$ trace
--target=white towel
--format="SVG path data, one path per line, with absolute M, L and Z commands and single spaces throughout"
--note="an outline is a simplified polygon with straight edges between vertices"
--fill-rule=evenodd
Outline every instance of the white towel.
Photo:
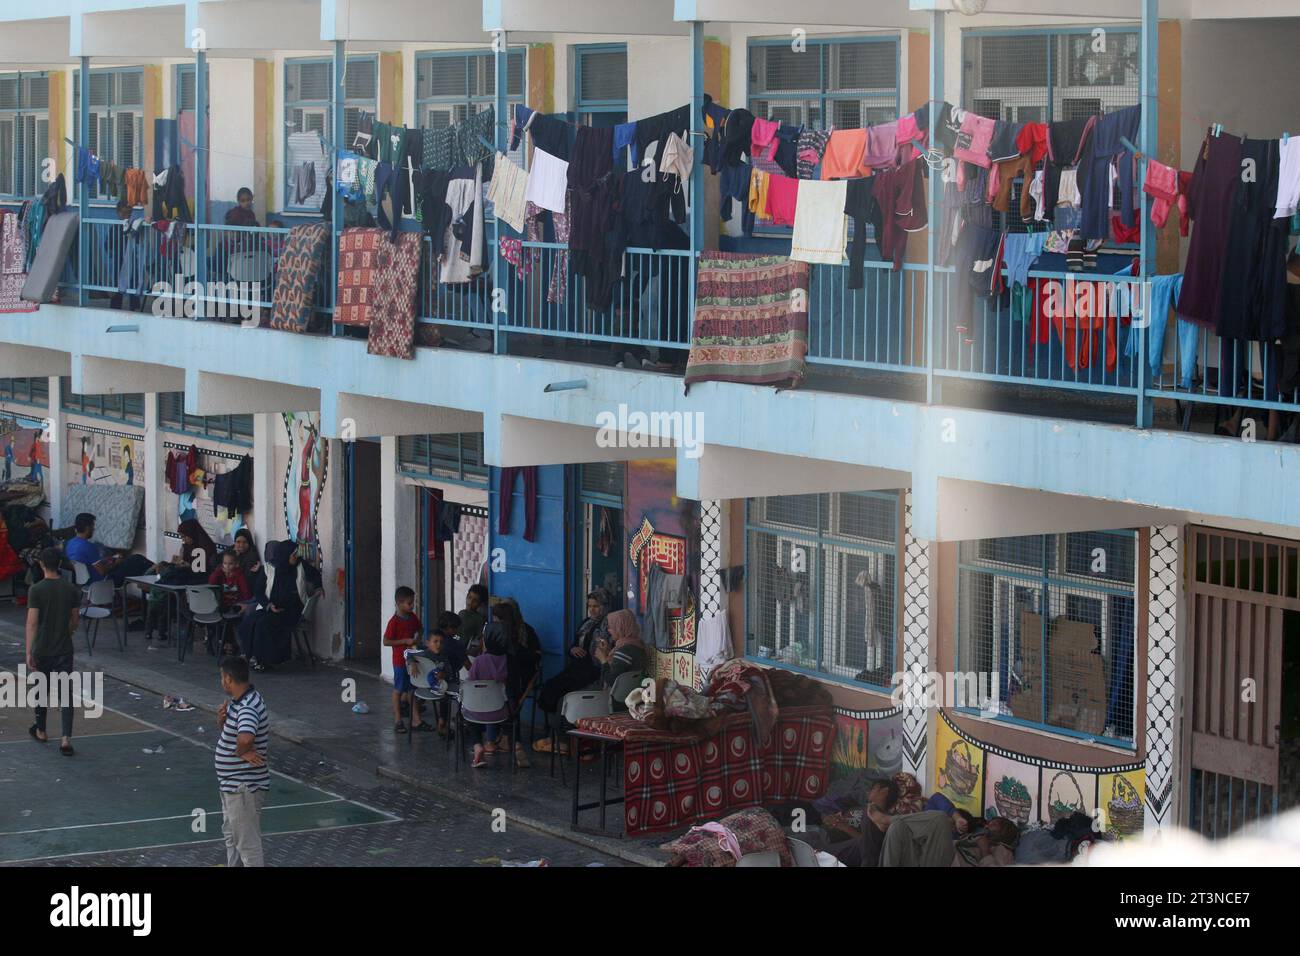
M 539 207 L 561 214 L 565 214 L 565 198 L 567 187 L 567 176 L 568 162 L 559 159 L 538 148 L 534 148 L 531 167 L 529 171 L 525 198 Z
M 1292 217 L 1300 206 L 1300 136 L 1293 136 L 1281 145 L 1281 152 L 1279 174 L 1279 186 L 1276 207 L 1276 218 Z
M 696 655 L 696 662 L 702 676 L 706 678 L 711 671 L 731 658 L 733 654 L 727 622 L 727 614 L 725 608 L 716 615 L 704 617 L 700 620 L 697 636 Z
M 847 240 L 847 220 L 844 212 L 847 190 L 847 180 L 805 180 L 798 181 L 797 203 L 792 237 L 790 259 L 799 261 L 839 265 L 843 262 Z
M 492 203 L 496 216 L 517 232 L 523 232 L 526 218 L 526 195 L 529 176 L 502 152 L 497 152 L 494 163 L 494 172 L 489 191 L 488 200 Z

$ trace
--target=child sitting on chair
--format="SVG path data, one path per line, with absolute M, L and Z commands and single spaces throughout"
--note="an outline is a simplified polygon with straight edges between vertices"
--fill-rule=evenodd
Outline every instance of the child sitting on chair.
M 422 650 L 410 649 L 405 654 L 408 672 L 413 684 L 417 676 L 417 666 L 413 658 L 420 658 L 433 663 L 432 677 L 439 682 L 444 693 L 449 684 L 458 683 L 461 669 L 464 663 L 463 655 L 455 635 L 460 625 L 460 617 L 452 612 L 444 612 L 438 617 L 437 626 L 427 636 Z M 445 697 L 437 702 L 437 731 L 442 738 L 447 735 L 449 704 Z M 433 726 L 421 721 L 417 697 L 412 693 L 411 712 L 411 730 L 417 732 L 433 730 Z

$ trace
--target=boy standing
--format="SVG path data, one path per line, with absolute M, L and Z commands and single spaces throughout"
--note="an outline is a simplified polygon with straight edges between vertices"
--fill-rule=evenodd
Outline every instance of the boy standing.
M 423 628 L 421 621 L 414 613 L 415 593 L 410 587 L 402 586 L 397 589 L 394 598 L 397 612 L 389 619 L 383 638 L 383 645 L 392 648 L 393 676 L 393 709 L 396 733 L 407 733 L 408 729 L 403 720 L 402 704 L 404 695 L 411 691 L 412 686 L 405 662 L 405 650 L 416 647 Z
M 435 672 L 447 684 L 458 683 L 461 669 L 464 664 L 464 655 L 456 636 L 461 623 L 459 616 L 452 612 L 443 611 L 439 616 L 436 627 L 427 637 L 423 651 L 407 652 L 409 667 L 409 658 L 417 654 L 433 662 Z M 411 711 L 411 731 L 426 731 L 432 729 L 429 724 L 421 722 L 414 693 L 412 694 Z M 438 712 L 437 730 L 440 735 L 446 737 L 448 702 L 444 700 L 437 702 Z

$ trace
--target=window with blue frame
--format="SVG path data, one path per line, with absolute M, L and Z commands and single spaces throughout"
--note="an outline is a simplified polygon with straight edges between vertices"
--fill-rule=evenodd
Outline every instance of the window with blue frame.
M 332 60 L 323 58 L 286 59 L 284 69 L 285 135 L 285 156 L 287 169 L 296 169 L 305 159 L 293 149 L 290 138 L 293 133 L 317 133 L 324 142 L 326 156 L 331 156 L 331 144 L 348 149 L 353 143 L 362 112 L 376 113 L 379 93 L 377 54 L 347 56 L 344 79 L 344 128 L 337 138 L 332 126 L 331 95 L 334 81 Z M 292 176 L 285 176 L 284 202 L 286 210 L 317 211 L 319 205 L 294 203 Z M 317 192 L 323 191 L 323 184 L 317 183 Z
M 159 424 L 163 430 L 219 440 L 232 443 L 251 446 L 253 437 L 253 416 L 249 414 L 236 414 L 205 416 L 188 415 L 184 411 L 184 392 L 159 393 L 157 397 Z
M 959 549 L 957 669 L 997 677 L 999 718 L 1072 735 L 1100 739 L 1122 746 L 1132 746 L 1134 740 L 1137 532 L 1122 530 L 965 541 Z
M 178 118 L 182 113 L 195 110 L 197 98 L 196 77 L 196 64 L 178 64 L 175 68 L 174 103 L 174 113 Z M 211 99 L 211 88 L 209 84 L 209 102 Z
M 495 57 L 491 51 L 431 51 L 417 54 L 415 100 L 418 125 L 423 128 L 439 129 L 462 123 L 472 114 L 480 112 L 495 104 Z M 510 109 L 525 102 L 525 74 L 526 52 L 521 48 L 512 48 L 507 55 L 507 96 Z
M 143 146 L 144 136 L 144 73 L 141 67 L 91 69 L 89 76 L 89 138 L 86 145 L 91 152 L 124 168 L 144 168 Z M 79 71 L 73 71 L 74 118 L 79 116 L 81 91 Z M 92 200 L 106 202 L 111 197 L 100 187 L 90 196 Z
M 748 500 L 746 507 L 746 654 L 763 662 L 878 688 L 888 688 L 898 667 L 896 632 L 897 569 L 900 558 L 900 496 L 895 492 L 861 492 L 774 497 Z
M 43 377 L 35 378 L 0 378 L 0 400 L 37 406 L 44 408 L 48 408 L 48 379 Z
M 143 425 L 145 416 L 144 411 L 144 395 L 140 393 L 124 394 L 82 395 L 73 393 L 70 388 L 70 379 L 61 379 L 61 405 L 65 411 L 95 416 L 122 423 L 137 424 Z
M 600 127 L 617 125 L 628 121 L 628 84 L 627 53 L 626 44 L 595 44 L 574 46 L 574 110 L 577 122 L 583 125 Z
M 1096 33 L 1094 26 L 1056 30 L 966 31 L 963 37 L 962 107 L 985 117 L 1016 123 L 1061 121 L 1110 112 L 1138 104 L 1140 85 L 1140 39 L 1137 27 L 1107 27 Z M 1013 189 L 1009 213 L 995 214 L 1001 228 L 1022 232 L 1030 228 L 1019 215 L 1020 185 Z
M 412 435 L 400 436 L 398 440 L 398 470 L 402 474 L 418 478 L 431 478 L 473 485 L 487 485 L 489 468 L 483 463 L 483 433 L 448 433 L 444 434 Z
M 900 109 L 899 94 L 900 53 L 898 36 L 864 36 L 860 37 L 810 38 L 796 48 L 791 38 L 749 41 L 748 51 L 748 106 L 753 115 L 795 126 L 857 128 L 898 118 Z
M 578 534 L 575 540 L 575 573 L 571 577 L 576 589 L 574 594 L 575 622 L 585 618 L 586 595 L 596 588 L 604 588 L 610 597 L 610 611 L 624 607 L 625 580 L 624 541 L 624 497 L 626 485 L 626 464 L 622 462 L 588 463 L 577 465 Z
M 0 197 L 32 197 L 42 192 L 46 185 L 41 178 L 42 163 L 49 157 L 48 78 L 45 73 L 0 73 Z

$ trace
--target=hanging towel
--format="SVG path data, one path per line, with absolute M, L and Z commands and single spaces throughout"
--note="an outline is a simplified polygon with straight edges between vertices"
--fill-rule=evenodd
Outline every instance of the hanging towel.
M 488 199 L 493 205 L 497 217 L 517 232 L 523 233 L 526 217 L 528 174 L 513 162 L 504 154 L 498 152 L 495 159 L 493 176 L 489 190 Z
M 541 208 L 562 214 L 565 210 L 565 194 L 567 190 L 567 161 L 559 159 L 539 147 L 535 147 L 526 190 L 526 200 L 532 202 Z
M 791 246 L 790 258 L 803 262 L 839 265 L 843 262 L 847 240 L 847 220 L 844 214 L 848 181 L 797 180 L 797 202 Z

